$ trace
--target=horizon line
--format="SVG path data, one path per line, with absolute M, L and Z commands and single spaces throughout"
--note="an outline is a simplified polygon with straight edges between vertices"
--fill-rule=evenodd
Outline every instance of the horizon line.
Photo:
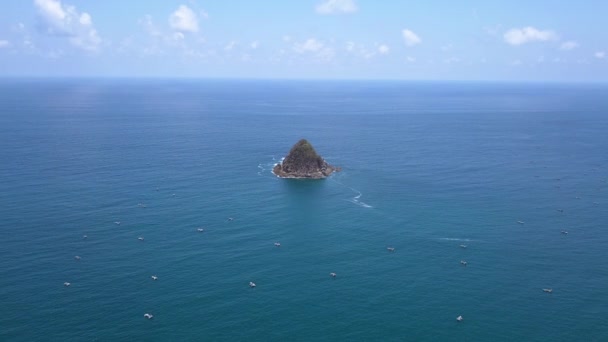
M 389 78 L 361 78 L 357 77 L 349 78 L 318 78 L 296 77 L 232 77 L 228 76 L 216 77 L 192 76 L 140 76 L 134 75 L 116 76 L 94 75 L 63 76 L 53 75 L 7 75 L 5 76 L 0 76 L 0 82 L 4 80 L 91 80 L 95 79 L 102 80 L 174 80 L 197 81 L 307 81 L 320 82 L 324 81 L 333 82 L 356 82 L 360 81 L 373 82 L 392 82 L 415 83 L 494 83 L 517 84 L 529 83 L 530 84 L 608 84 L 608 80 L 527 80 L 491 79 L 411 79 Z

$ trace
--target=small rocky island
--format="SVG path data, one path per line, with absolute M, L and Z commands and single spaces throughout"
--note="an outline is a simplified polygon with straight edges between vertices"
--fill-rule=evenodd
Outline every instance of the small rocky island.
M 281 163 L 277 164 L 273 169 L 273 173 L 279 177 L 284 178 L 297 178 L 320 179 L 325 178 L 335 171 L 340 171 L 340 168 L 329 165 L 322 157 L 318 155 L 312 145 L 305 139 L 300 139 L 292 148 L 288 154 Z

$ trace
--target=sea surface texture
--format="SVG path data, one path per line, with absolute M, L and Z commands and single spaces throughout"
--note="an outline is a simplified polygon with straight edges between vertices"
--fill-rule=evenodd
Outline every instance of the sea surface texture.
M 525 84 L 341 81 L 137 80 L 4 80 L 0 84 L 0 341 L 592 341 L 608 341 L 608 86 L 588 84 Z M 270 171 L 300 138 L 306 138 L 329 163 L 343 170 L 320 182 L 276 178 Z

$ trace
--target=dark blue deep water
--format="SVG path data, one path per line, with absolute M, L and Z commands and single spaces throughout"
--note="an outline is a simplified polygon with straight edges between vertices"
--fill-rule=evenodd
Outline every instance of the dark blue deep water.
M 0 81 L 0 339 L 4 341 L 286 341 L 339 340 L 362 341 L 607 341 L 608 333 L 608 85 L 298 81 L 74 80 L 4 80 Z M 329 163 L 343 167 L 343 171 L 323 181 L 282 180 L 272 176 L 271 169 L 299 138 L 307 138 Z

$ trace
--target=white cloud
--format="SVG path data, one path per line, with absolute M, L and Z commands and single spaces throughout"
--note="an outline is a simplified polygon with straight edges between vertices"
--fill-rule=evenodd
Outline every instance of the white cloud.
M 0 40 L 0 48 L 5 48 L 10 46 L 10 42 L 6 40 Z
M 325 45 L 324 43 L 313 38 L 310 38 L 303 42 L 293 44 L 293 49 L 296 53 L 301 54 L 309 54 L 313 56 L 318 60 L 323 61 L 328 61 L 332 60 L 335 55 L 335 52 L 333 48 Z
M 230 41 L 224 48 L 224 50 L 229 51 L 233 50 L 234 48 L 237 44 L 237 42 L 235 41 Z
M 450 43 L 440 47 L 440 50 L 445 52 L 449 51 L 453 49 L 453 45 Z
M 26 32 L 25 25 L 22 23 L 20 22 L 11 26 L 11 31 L 19 33 L 24 33 Z
M 403 31 L 402 29 L 402 35 L 404 39 L 406 47 L 407 46 L 413 46 L 418 44 L 422 42 L 421 38 L 412 31 L 408 29 L 404 29 Z
M 68 5 L 63 5 L 60 0 L 35 0 L 34 2 L 37 8 L 39 17 L 39 28 L 45 33 L 51 35 L 68 37 L 71 44 L 87 51 L 97 51 L 101 45 L 102 41 L 93 25 L 92 17 L 86 12 L 79 13 L 74 6 Z
M 154 36 L 162 36 L 162 34 L 160 31 L 153 23 L 151 15 L 145 15 L 143 18 L 138 20 L 138 24 L 142 26 L 143 28 L 149 35 Z
M 354 42 L 350 41 L 346 43 L 346 50 L 350 52 L 352 52 L 355 48 L 356 44 Z
M 88 26 L 92 25 L 92 21 L 91 16 L 87 13 L 85 12 L 84 14 L 83 12 L 79 19 L 80 24 L 87 26 Z
M 47 20 L 51 24 L 49 29 L 57 29 L 65 24 L 65 20 L 68 15 L 64 9 L 60 1 L 50 0 L 36 0 L 35 4 L 38 8 L 39 14 Z
M 328 62 L 334 59 L 335 53 L 334 49 L 330 47 L 325 47 L 317 53 L 316 52 L 315 56 L 319 61 Z
M 487 35 L 493 36 L 497 36 L 502 29 L 502 26 L 500 25 L 497 25 L 493 26 L 484 27 L 484 29 L 483 29 Z
M 144 40 L 136 40 L 130 39 L 129 46 L 123 46 L 115 50 L 121 52 L 120 50 L 124 51 L 131 50 L 139 54 L 154 56 L 159 56 L 166 55 L 172 51 L 175 53 L 180 53 L 184 56 L 189 57 L 195 57 L 199 55 L 197 51 L 193 51 L 193 44 L 204 44 L 204 39 L 194 39 L 188 36 L 186 32 L 179 30 L 169 30 L 166 25 L 157 24 L 150 15 L 146 15 L 137 22 L 152 39 Z
M 350 54 L 354 56 L 364 58 L 362 59 L 369 60 L 380 55 L 389 55 L 391 48 L 386 44 L 379 44 L 377 43 L 372 47 L 365 46 L 364 44 L 359 44 L 352 41 L 349 41 L 345 43 L 344 49 Z
M 363 46 L 361 46 L 359 50 L 359 55 L 365 59 L 369 59 L 368 60 L 372 58 L 377 54 L 375 50 L 369 50 Z
M 561 50 L 571 50 L 576 48 L 580 45 L 575 41 L 566 41 L 561 44 L 560 47 Z
M 183 33 L 181 32 L 176 32 L 172 35 L 172 39 L 176 41 L 180 41 L 185 39 L 185 37 Z
M 594 57 L 598 59 L 604 59 L 606 56 L 606 52 L 602 51 L 599 51 L 594 53 Z
M 513 60 L 510 64 L 513 66 L 521 66 L 523 64 L 521 60 Z
M 504 33 L 504 39 L 508 44 L 513 45 L 520 45 L 531 42 L 553 41 L 558 39 L 557 34 L 550 30 L 539 30 L 533 27 L 529 26 L 522 28 L 515 28 L 511 29 Z
M 44 58 L 45 57 L 49 59 L 58 59 L 64 56 L 64 51 L 60 49 L 58 50 L 52 50 L 47 53 L 44 54 Z
M 406 56 L 405 61 L 408 63 L 414 63 L 416 62 L 416 58 L 410 56 Z
M 169 18 L 169 23 L 172 28 L 177 31 L 188 32 L 198 32 L 199 28 L 198 23 L 198 19 L 196 13 L 189 8 L 188 6 L 184 5 L 180 5 L 177 10 L 172 13 Z
M 324 44 L 313 38 L 311 38 L 302 43 L 298 43 L 294 44 L 294 50 L 299 53 L 312 52 L 316 52 L 320 50 L 324 47 Z
M 354 12 L 358 10 L 357 6 L 353 0 L 326 0 L 326 1 L 316 6 L 316 12 L 320 14 L 325 14 L 346 13 L 350 13 Z
M 287 35 L 284 35 L 282 38 L 283 41 L 286 42 L 290 42 L 292 40 L 291 36 Z
M 96 30 L 90 30 L 85 34 L 76 36 L 71 38 L 70 41 L 73 45 L 77 46 L 85 50 L 92 51 L 97 51 L 101 43 L 101 39 L 97 34 Z
M 260 43 L 258 41 L 254 41 L 250 43 L 251 50 L 252 49 L 257 49 L 259 47 Z

